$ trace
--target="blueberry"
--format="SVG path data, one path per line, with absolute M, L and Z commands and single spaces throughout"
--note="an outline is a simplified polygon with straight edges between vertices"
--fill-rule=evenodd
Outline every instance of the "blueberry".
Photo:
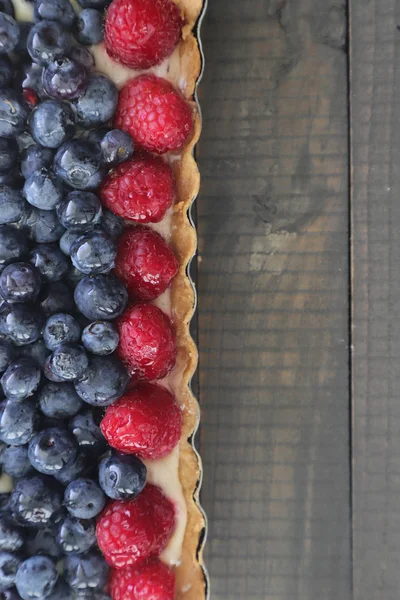
M 18 168 L 15 167 L 4 173 L 0 173 L 0 185 L 7 185 L 15 187 L 19 187 L 21 182 L 20 174 Z
M 0 495 L 0 511 L 7 511 L 9 510 L 10 494 L 11 493 L 7 493 L 1 492 Z
M 68 514 L 58 525 L 57 528 L 56 538 L 59 545 L 65 554 L 75 553 L 80 554 L 88 551 L 93 546 L 96 541 L 95 526 L 95 522 L 88 520 L 80 520 Z
M 66 430 L 60 427 L 57 427 L 44 430 L 35 435 L 30 441 L 28 453 L 30 462 L 35 469 L 41 473 L 52 475 L 53 474 L 61 471 L 64 467 L 73 463 L 77 456 L 78 450 L 78 446 L 73 436 Z
M 56 244 L 40 244 L 33 249 L 30 254 L 30 261 L 40 273 L 42 277 L 45 281 L 50 281 L 55 282 L 65 277 L 69 270 L 69 264 L 67 259 Z
M 74 21 L 75 13 L 69 0 L 35 0 L 34 17 L 35 21 L 43 20 L 56 21 L 67 27 L 71 27 Z
M 40 297 L 40 304 L 46 316 L 50 316 L 54 314 L 63 312 L 68 313 L 74 312 L 75 307 L 72 293 L 69 287 L 64 282 L 50 282 L 45 288 Z
M 38 171 L 39 171 L 43 168 L 49 168 L 53 162 L 54 152 L 51 148 L 46 148 L 38 144 L 32 144 L 23 150 L 21 156 L 21 171 L 24 178 L 27 179 Z
M 21 600 L 21 598 L 15 588 L 14 587 L 0 593 L 0 596 L 1 600 Z
M 115 240 L 121 235 L 124 228 L 124 220 L 120 217 L 108 210 L 103 210 L 103 213 L 99 223 L 101 228 L 113 239 Z
M 57 378 L 59 378 L 64 381 L 74 381 L 83 375 L 88 367 L 89 361 L 85 349 L 81 346 L 64 343 L 58 346 L 50 357 L 49 364 L 51 370 Z
M 29 62 L 22 66 L 21 81 L 20 87 L 24 90 L 29 90 L 34 92 L 37 94 L 38 98 L 43 99 L 47 98 L 47 95 L 44 89 L 42 81 L 43 71 L 44 70 L 43 66 L 35 63 L 32 63 L 30 57 L 28 57 Z
M 91 479 L 76 479 L 68 485 L 64 493 L 64 504 L 69 512 L 75 517 L 81 519 L 91 519 L 98 515 L 104 508 L 106 500 L 103 492 L 97 483 Z
M 38 392 L 37 397 L 41 411 L 48 417 L 58 419 L 64 419 L 76 415 L 82 406 L 82 402 L 75 390 L 72 384 L 66 383 L 61 384 L 47 381 L 44 384 Z
M 38 340 L 41 336 L 44 323 L 44 316 L 40 309 L 26 304 L 15 304 L 6 306 L 0 317 L 0 329 L 15 345 L 20 346 L 32 343 Z
M 93 189 L 97 188 L 100 184 L 105 173 L 104 167 L 102 163 L 100 150 L 95 144 L 82 140 L 76 139 L 65 143 L 59 148 L 54 159 L 53 167 L 56 174 L 69 186 L 80 190 Z
M 20 35 L 20 29 L 18 24 L 13 17 L 3 12 L 0 12 L 0 54 L 6 54 L 13 51 L 16 47 L 19 41 Z
M 10 138 L 14 137 L 23 132 L 29 112 L 28 106 L 20 95 L 12 91 L 6 90 L 0 90 L 0 137 Z
M 75 101 L 78 122 L 85 127 L 93 127 L 105 124 L 114 116 L 118 101 L 118 92 L 114 83 L 104 75 L 100 74 L 94 74 L 89 77 L 88 85 L 84 94 Z
M 106 321 L 95 321 L 85 328 L 82 334 L 82 343 L 89 352 L 100 355 L 107 355 L 112 353 L 117 348 L 119 340 L 119 335 L 114 325 Z
M 21 564 L 21 560 L 16 555 L 9 552 L 0 552 L 0 591 L 6 590 L 10 588 L 14 585 L 16 578 L 17 572 Z
M 4 372 L 11 361 L 13 357 L 13 350 L 12 345 L 8 341 L 4 339 L 0 339 L 0 373 Z
M 97 127 L 97 128 L 86 130 L 82 130 L 80 135 L 82 138 L 94 143 L 100 146 L 101 142 L 105 135 L 109 132 L 109 128 L 107 127 Z
M 24 540 L 22 533 L 19 527 L 14 524 L 10 518 L 10 516 L 3 513 L 0 516 L 0 550 L 8 552 L 16 552 L 23 546 Z M 3 461 L 3 454 L 2 459 Z
M 116 129 L 111 131 L 106 134 L 101 142 L 101 148 L 103 160 L 108 166 L 114 166 L 129 159 L 133 155 L 134 149 L 134 144 L 131 136 L 127 132 Z
M 51 594 L 46 596 L 46 600 L 73 600 L 77 598 L 72 596 L 72 591 L 68 585 L 63 578 L 59 577 L 57 582 Z M 82 600 L 81 598 L 77 600 Z
M 92 45 L 100 43 L 103 39 L 104 35 L 103 14 L 98 10 L 91 8 L 87 8 L 82 10 L 76 20 L 77 28 L 77 38 L 80 43 L 87 45 Z
M 73 590 L 78 591 L 103 589 L 107 581 L 108 575 L 108 566 L 103 557 L 96 551 L 92 550 L 87 553 L 82 555 L 71 554 L 66 557 L 64 567 L 65 570 L 64 575 L 67 582 Z
M 53 560 L 46 556 L 33 556 L 24 561 L 19 568 L 16 576 L 15 583 L 18 592 L 23 600 L 31 600 L 33 599 L 42 600 L 48 596 L 54 589 L 58 576 L 56 566 Z
M 47 321 L 45 326 L 43 336 L 46 347 L 53 351 L 62 343 L 73 343 L 79 341 L 81 329 L 78 323 L 72 315 L 64 313 L 59 313 L 51 316 Z
M 0 90 L 8 87 L 12 81 L 14 76 L 14 68 L 12 63 L 9 58 L 5 55 L 0 55 Z
M 108 273 L 113 267 L 116 254 L 116 248 L 115 244 L 105 232 L 92 231 L 78 238 L 71 246 L 71 258 L 73 265 L 84 273 L 94 275 L 102 273 Z
M 50 148 L 57 148 L 63 144 L 68 139 L 72 137 L 75 131 L 75 117 L 72 108 L 65 102 L 53 99 L 48 99 L 40 103 L 33 111 L 29 120 L 30 131 L 36 142 L 43 146 Z
M 146 483 L 147 470 L 145 465 L 135 456 L 130 456 L 114 453 L 109 457 L 105 458 L 101 461 L 99 469 L 99 483 L 105 493 L 112 499 L 121 500 L 129 498 L 135 498 L 143 489 Z
M 27 447 L 23 446 L 9 446 L 1 453 L 1 464 L 4 472 L 13 478 L 18 479 L 27 475 L 33 471 L 29 460 Z M 1 518 L 0 520 L 0 528 L 1 526 Z
M 18 147 L 14 139 L 7 138 L 0 138 L 0 172 L 4 173 L 8 171 L 14 167 L 18 157 Z M 0 70 L 1 68 L 1 58 L 0 60 Z
M 44 89 L 48 95 L 59 100 L 71 100 L 79 97 L 85 90 L 88 77 L 86 70 L 79 62 L 67 57 L 60 57 L 46 67 L 43 73 L 43 83 Z
M 56 487 L 51 479 L 37 475 L 32 477 L 23 478 L 17 482 L 11 494 L 10 502 L 10 506 L 13 518 L 22 525 L 37 528 L 43 528 L 51 524 L 52 519 L 62 506 L 62 497 L 58 485 Z
M 50 243 L 58 241 L 61 237 L 65 230 L 59 222 L 55 211 L 39 209 L 33 206 L 26 218 L 25 218 L 20 221 L 20 226 L 21 230 L 27 233 L 32 240 L 38 243 Z
M 81 450 L 86 453 L 96 457 L 101 455 L 106 450 L 106 443 L 92 409 L 87 409 L 76 415 L 71 420 L 69 426 L 70 431 L 74 436 Z M 101 417 L 100 416 L 98 420 L 99 422 Z
M 21 219 L 25 211 L 25 201 L 20 191 L 14 189 L 7 185 L 0 185 L 0 225 L 14 223 Z
M 23 193 L 26 199 L 31 205 L 43 210 L 54 210 L 63 197 L 63 187 L 62 183 L 55 175 L 52 171 L 44 167 L 43 168 L 30 176 L 26 181 L 23 189 Z
M 81 378 L 75 382 L 75 388 L 79 396 L 86 402 L 94 406 L 104 407 L 111 404 L 122 395 L 128 382 L 128 376 L 125 369 L 120 361 L 113 356 L 92 356 L 89 362 L 89 367 Z
M 112 275 L 97 275 L 85 278 L 79 282 L 75 290 L 75 301 L 78 308 L 89 320 L 111 320 L 116 318 L 122 314 L 126 307 L 128 300 L 128 295 L 124 286 L 117 278 Z
M 67 275 L 67 280 L 69 284 L 73 287 L 77 287 L 76 286 L 85 276 L 86 275 L 71 265 L 71 267 Z
M 79 453 L 76 459 L 72 464 L 65 467 L 59 472 L 53 475 L 61 484 L 65 486 L 77 478 L 82 476 L 89 475 L 92 469 L 92 466 L 87 464 L 87 457 L 81 453 Z
M 61 549 L 58 545 L 52 529 L 42 529 L 38 530 L 31 530 L 28 534 L 25 544 L 25 552 L 28 556 L 45 554 L 56 560 L 60 559 L 62 557 L 62 553 Z
M 0 405 L 0 440 L 5 443 L 15 446 L 27 444 L 34 434 L 36 426 L 36 412 L 34 403 L 27 401 L 22 401 L 10 399 L 6 399 Z
M 94 57 L 90 50 L 83 46 L 74 44 L 69 51 L 69 55 L 73 60 L 77 62 L 90 71 L 94 68 L 95 62 Z
M 57 214 L 62 225 L 68 229 L 84 228 L 98 223 L 102 214 L 102 207 L 100 201 L 96 195 L 90 192 L 78 191 L 73 191 L 61 202 L 57 208 Z
M 12 1 L 13 0 L 0 0 L 0 11 L 9 15 L 13 17 L 15 17 L 15 13 L 14 8 Z
M 1 379 L 1 386 L 6 397 L 11 399 L 22 400 L 34 394 L 34 392 L 38 389 L 41 376 L 41 372 L 39 366 L 30 358 L 22 357 L 11 363 L 6 370 Z
M 19 262 L 6 266 L 0 275 L 0 292 L 3 298 L 8 302 L 15 303 L 34 301 L 39 293 L 41 285 L 41 279 L 39 271 L 29 263 Z
M 63 234 L 61 238 L 59 243 L 61 251 L 67 256 L 71 256 L 71 250 L 72 246 L 77 239 L 81 237 L 85 232 L 86 234 L 86 229 L 67 229 Z
M 45 346 L 43 341 L 44 340 L 40 339 L 35 342 L 21 347 L 20 350 L 20 355 L 28 357 L 32 359 L 39 367 L 43 368 L 45 361 L 49 354 L 49 352 Z
M 57 58 L 66 54 L 71 44 L 71 38 L 68 32 L 64 30 L 60 23 L 52 21 L 44 20 L 37 23 L 31 28 L 27 41 L 27 49 L 33 61 L 43 66 L 45 66 Z

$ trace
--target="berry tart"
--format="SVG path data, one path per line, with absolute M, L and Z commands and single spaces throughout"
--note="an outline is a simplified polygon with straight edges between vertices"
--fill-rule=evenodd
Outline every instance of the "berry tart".
M 187 214 L 199 188 L 199 174 L 192 154 L 200 132 L 200 117 L 194 98 L 201 67 L 200 51 L 193 30 L 203 8 L 203 0 L 0 0 L 0 394 L 0 596 L 12 600 L 44 599 L 53 600 L 205 600 L 207 593 L 201 546 L 206 523 L 198 501 L 201 464 L 192 442 L 199 420 L 198 406 L 189 388 L 197 362 L 197 351 L 188 331 L 196 298 L 187 270 L 196 248 L 196 236 Z

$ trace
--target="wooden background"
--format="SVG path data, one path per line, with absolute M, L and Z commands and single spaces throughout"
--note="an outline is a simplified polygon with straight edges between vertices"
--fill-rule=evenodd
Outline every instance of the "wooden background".
M 211 578 L 211 600 L 398 600 L 400 592 L 400 230 L 400 2 L 391 0 L 313 0 L 211 0 L 202 32 L 207 67 L 200 92 L 205 127 L 197 153 L 202 176 L 202 191 L 197 204 L 199 240 L 198 273 L 199 308 L 200 400 L 203 412 L 200 446 L 205 470 L 202 500 L 210 521 L 206 559 Z

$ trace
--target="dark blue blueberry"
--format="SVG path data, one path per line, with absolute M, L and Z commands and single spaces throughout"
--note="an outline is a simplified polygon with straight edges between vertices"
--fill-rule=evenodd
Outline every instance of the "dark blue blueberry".
M 101 148 L 103 160 L 108 166 L 114 166 L 129 159 L 133 155 L 134 149 L 134 143 L 131 136 L 126 132 L 121 130 L 115 129 L 106 134 L 101 142 Z
M 59 100 L 71 100 L 79 97 L 85 90 L 88 77 L 86 69 L 79 62 L 67 57 L 61 57 L 52 62 L 44 69 L 43 76 L 43 83 L 44 89 L 48 95 Z
M 75 517 L 79 519 L 91 519 L 98 515 L 104 508 L 106 500 L 104 493 L 96 482 L 91 479 L 82 479 L 73 480 L 67 487 L 64 493 L 64 504 L 69 512 Z
M 78 191 L 73 191 L 61 202 L 57 208 L 57 214 L 62 225 L 68 229 L 84 228 L 98 223 L 102 214 L 102 207 L 100 201 L 96 195 L 90 192 Z
M 51 316 L 47 321 L 43 332 L 44 341 L 48 349 L 54 351 L 61 343 L 70 343 L 79 342 L 81 330 L 78 323 L 72 315 L 64 313 L 59 313 Z
M 28 107 L 21 95 L 9 90 L 0 90 L 0 137 L 10 138 L 15 137 L 23 132 L 25 127 L 26 121 L 28 117 L 29 111 Z
M 137 457 L 114 453 L 109 457 L 105 458 L 101 461 L 99 469 L 99 483 L 105 493 L 112 499 L 121 500 L 129 498 L 135 498 L 143 489 L 146 483 L 147 470 L 146 467 Z
M 14 587 L 0 593 L 0 596 L 1 600 L 21 600 L 20 596 Z
M 33 470 L 28 457 L 28 449 L 24 446 L 10 446 L 5 448 L 1 455 L 0 461 L 4 472 L 14 479 L 18 479 L 27 475 L 33 471 Z M 0 530 L 0 540 L 1 538 L 1 528 Z M 0 520 L 0 529 L 1 527 L 1 518 Z M 1 548 L 1 541 L 0 546 Z
M 75 307 L 71 289 L 63 282 L 50 282 L 45 288 L 39 299 L 42 308 L 46 316 L 50 316 L 57 313 L 69 313 L 74 312 Z
M 74 296 L 76 304 L 81 313 L 91 320 L 112 320 L 121 315 L 127 306 L 128 296 L 126 289 L 118 279 L 112 275 L 94 275 L 96 276 L 87 277 L 80 281 L 76 287 Z
M 71 27 L 74 21 L 75 13 L 69 0 L 35 0 L 34 17 L 35 21 L 43 20 L 56 21 L 67 27 Z
M 30 131 L 35 141 L 41 145 L 50 148 L 58 148 L 67 140 L 73 136 L 75 129 L 75 119 L 73 110 L 68 103 L 59 100 L 49 99 L 40 103 L 32 112 L 29 121 Z
M 13 79 L 15 70 L 11 61 L 5 54 L 0 57 L 0 89 L 8 88 Z
M 67 259 L 56 244 L 40 244 L 33 249 L 30 254 L 30 261 L 40 273 L 42 277 L 45 281 L 58 281 L 66 276 L 69 270 L 69 264 Z
M 106 233 L 99 231 L 92 231 L 78 238 L 71 246 L 71 258 L 73 265 L 84 273 L 94 275 L 102 273 L 108 273 L 113 267 L 116 254 L 116 245 Z
M 118 101 L 118 92 L 114 83 L 104 75 L 100 74 L 94 74 L 89 77 L 88 84 L 85 92 L 80 98 L 75 101 L 78 122 L 85 127 L 95 127 L 107 123 L 114 115 Z
M 103 9 L 107 7 L 108 7 L 112 0 L 78 0 L 78 3 L 84 8 L 92 8 Z
M 74 383 L 78 395 L 86 402 L 94 406 L 102 407 L 110 405 L 123 394 L 129 379 L 125 369 L 120 361 L 113 356 L 92 356 L 89 362 L 89 366 L 82 377 Z
M 0 138 L 0 172 L 4 173 L 8 171 L 14 167 L 18 157 L 18 147 L 14 139 L 7 138 Z M 0 58 L 0 74 L 1 72 L 1 56 Z
M 49 168 L 53 162 L 54 152 L 51 148 L 46 148 L 38 144 L 32 144 L 23 150 L 21 154 L 21 171 L 24 178 L 27 179 L 38 171 L 39 171 L 43 168 Z
M 16 166 L 14 168 L 8 171 L 9 172 L 0 173 L 0 185 L 11 185 L 15 187 L 20 187 L 21 181 L 19 170 Z
M 44 325 L 44 316 L 40 309 L 26 304 L 14 304 L 6 306 L 0 317 L 0 330 L 5 335 L 17 346 L 21 346 L 32 343 L 38 340 L 41 336 Z
M 81 237 L 85 232 L 86 234 L 86 230 L 78 229 L 67 229 L 62 236 L 60 240 L 59 245 L 61 250 L 66 256 L 70 256 L 72 246 L 77 239 Z
M 11 399 L 22 400 L 34 394 L 34 392 L 38 389 L 41 376 L 41 372 L 39 366 L 30 358 L 22 357 L 11 363 L 1 378 L 1 386 L 6 397 Z
M 99 426 L 101 419 L 101 415 L 97 418 L 92 409 L 88 408 L 73 417 L 69 424 L 69 429 L 74 436 L 81 450 L 82 451 L 92 456 L 97 457 L 101 455 L 106 450 L 106 443 Z
M 89 71 L 94 68 L 95 62 L 94 57 L 90 50 L 83 46 L 74 44 L 71 48 L 69 52 L 69 56 L 84 67 Z
M 9 552 L 0 552 L 0 591 L 4 591 L 12 587 L 16 580 L 16 575 L 21 563 L 21 559 L 16 555 Z
M 44 167 L 29 177 L 24 184 L 23 193 L 26 199 L 31 205 L 43 210 L 54 210 L 63 197 L 63 186 L 61 181 L 55 176 L 53 172 Z
M 50 243 L 58 241 L 61 237 L 65 230 L 58 219 L 55 211 L 39 209 L 33 206 L 26 218 L 24 218 L 20 221 L 19 225 L 22 231 L 27 233 L 32 240 L 38 243 Z
M 77 456 L 78 450 L 78 446 L 73 436 L 67 430 L 60 427 L 55 427 L 39 432 L 30 440 L 28 453 L 30 462 L 35 469 L 41 473 L 52 475 L 61 471 L 64 467 L 73 463 Z
M 89 352 L 99 355 L 108 355 L 115 351 L 118 345 L 119 339 L 118 331 L 112 323 L 105 321 L 95 321 L 85 328 L 82 334 L 82 343 Z
M 13 17 L 3 12 L 0 12 L 0 54 L 6 54 L 12 52 L 16 47 L 19 41 L 20 35 L 20 29 L 18 24 Z
M 89 363 L 88 357 L 84 348 L 81 346 L 64 343 L 57 346 L 57 347 L 49 358 L 49 366 L 54 375 L 64 381 L 74 381 L 83 375 L 88 367 Z
M 62 485 L 66 486 L 72 481 L 79 477 L 89 475 L 93 469 L 93 465 L 89 465 L 87 461 L 87 457 L 83 454 L 79 453 L 76 459 L 72 464 L 65 467 L 58 473 L 54 474 L 54 476 Z
M 25 212 L 25 202 L 21 192 L 7 185 L 0 185 L 0 225 L 5 224 L 14 223 L 20 220 L 23 216 Z
M 66 557 L 64 567 L 65 570 L 64 575 L 67 582 L 74 591 L 96 590 L 100 590 L 104 588 L 108 577 L 108 566 L 103 557 L 96 551 L 92 550 L 83 555 L 70 554 Z
M 20 529 L 20 528 L 13 523 L 8 514 L 2 513 L 0 516 L 0 550 L 8 552 L 16 552 L 23 546 L 24 538 Z M 10 448 L 6 450 L 25 450 L 22 448 Z M 3 452 L 1 456 L 2 462 L 4 462 Z
M 57 58 L 67 54 L 72 42 L 69 34 L 58 22 L 44 20 L 37 23 L 32 27 L 28 36 L 27 45 L 28 51 L 34 62 L 39 64 L 45 66 Z
M 22 69 L 21 80 L 21 86 L 23 90 L 27 89 L 36 92 L 37 96 L 41 99 L 47 98 L 47 95 L 44 89 L 42 81 L 43 70 L 43 66 L 31 62 L 30 56 L 29 58 L 28 56 L 29 62 L 23 65 Z
M 43 370 L 43 371 L 45 378 L 52 382 L 57 383 L 64 383 L 64 380 L 60 377 L 53 373 L 50 362 L 51 357 L 51 353 L 47 358 L 44 365 Z
M 58 576 L 56 566 L 53 560 L 46 556 L 34 556 L 25 560 L 19 568 L 16 576 L 15 583 L 18 592 L 23 600 L 42 600 L 48 596 L 54 589 Z
M 77 394 L 72 384 L 66 383 L 58 383 L 47 381 L 41 388 L 37 395 L 37 399 L 41 410 L 47 417 L 58 419 L 64 419 L 76 415 L 82 406 L 82 402 L 80 398 Z
M 60 559 L 62 556 L 62 550 L 58 545 L 54 534 L 51 529 L 42 529 L 38 530 L 33 530 L 29 532 L 25 544 L 25 554 L 28 556 L 45 554 L 56 560 Z
M 65 554 L 75 553 L 80 554 L 88 551 L 93 546 L 96 541 L 95 526 L 95 522 L 88 520 L 80 520 L 68 514 L 58 525 L 57 528 L 56 538 L 59 545 Z
M 35 431 L 37 418 L 35 404 L 30 401 L 22 401 L 10 399 L 6 399 L 0 405 L 0 440 L 7 444 L 15 446 L 26 444 L 32 437 Z
M 40 339 L 35 342 L 31 344 L 27 345 L 21 347 L 19 352 L 21 356 L 25 356 L 30 358 L 36 362 L 36 364 L 43 368 L 45 361 L 49 354 L 49 352 L 45 346 L 43 341 L 44 340 Z
M 15 17 L 15 13 L 14 8 L 12 1 L 13 0 L 0 0 L 0 11 L 9 15 L 13 17 Z
M 79 42 L 85 45 L 91 45 L 100 43 L 103 39 L 104 35 L 104 16 L 102 12 L 92 8 L 87 8 L 82 10 L 76 20 L 77 30 L 77 38 Z
M 105 127 L 98 127 L 98 128 L 86 130 L 82 130 L 81 133 L 81 137 L 100 146 L 101 142 L 105 135 L 109 132 L 109 128 Z
M 99 226 L 113 239 L 116 240 L 121 235 L 124 228 L 124 220 L 120 217 L 108 210 L 103 210 L 103 214 L 100 220 Z
M 27 48 L 27 43 L 29 34 L 32 27 L 33 23 L 30 22 L 18 21 L 20 32 L 19 40 L 17 45 L 14 51 L 18 56 L 19 60 L 29 60 L 30 58 Z
M 46 600 L 78 600 L 73 595 L 72 591 L 68 585 L 63 578 L 59 577 L 57 582 L 51 594 L 46 596 Z
M 41 285 L 41 279 L 39 271 L 35 267 L 29 263 L 21 262 L 17 262 L 6 266 L 0 275 L 0 292 L 3 298 L 8 302 L 15 303 L 34 301 L 39 293 Z
M 76 139 L 65 143 L 60 147 L 56 154 L 53 165 L 55 173 L 69 186 L 80 190 L 93 189 L 97 188 L 100 184 L 105 173 L 105 169 L 101 159 L 100 149 L 95 145 L 89 142 L 82 140 Z
M 0 339 L 0 373 L 4 372 L 11 361 L 13 357 L 13 349 L 12 344 L 8 341 L 4 339 Z
M 62 505 L 62 495 L 58 486 L 55 486 L 51 479 L 37 475 L 32 477 L 23 478 L 17 482 L 11 494 L 10 503 L 10 508 L 14 519 L 22 525 L 37 528 L 44 528 L 50 524 L 54 516 L 60 509 Z

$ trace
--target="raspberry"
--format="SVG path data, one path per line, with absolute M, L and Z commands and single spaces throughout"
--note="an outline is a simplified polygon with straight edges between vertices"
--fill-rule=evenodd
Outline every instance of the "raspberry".
M 132 221 L 144 223 L 161 221 L 167 210 L 172 204 L 175 192 L 173 175 L 169 166 L 159 157 L 147 156 L 136 156 L 131 160 L 121 164 L 104 179 L 101 190 L 101 198 L 104 205 L 115 214 Z
M 140 300 L 151 300 L 157 297 L 167 289 L 178 270 L 178 262 L 171 249 L 161 236 L 156 232 L 144 227 L 126 228 L 118 242 L 115 263 L 115 273 L 127 288 L 129 293 Z
M 146 69 L 158 64 L 165 58 L 170 55 L 179 41 L 183 24 L 178 7 L 170 0 L 114 0 L 109 8 L 106 18 L 105 27 L 105 44 L 108 54 L 115 60 L 135 69 Z
M 169 454 L 179 441 L 181 434 L 181 411 L 174 397 L 168 390 L 155 384 L 143 383 L 134 390 L 126 393 L 113 405 L 107 408 L 105 415 L 101 423 L 101 431 L 111 447 L 123 453 L 132 454 L 144 459 L 159 459 Z
M 103 511 L 97 521 L 96 534 L 99 547 L 108 563 L 118 569 L 141 562 L 151 556 L 157 556 L 166 547 L 175 526 L 175 510 L 173 504 L 166 498 L 158 487 L 147 484 L 143 491 L 133 500 L 111 502 Z
M 148 561 L 136 566 L 130 566 L 120 570 L 112 570 L 110 577 L 110 589 L 112 600 L 174 600 L 175 596 L 175 577 L 173 571 L 166 565 L 157 559 L 149 559 Z
M 176 344 L 174 332 L 169 317 L 156 306 L 143 304 L 139 304 L 127 309 L 117 322 L 117 326 L 120 336 L 120 340 L 117 352 L 131 375 L 140 380 L 152 380 L 164 378 L 176 363 Z
M 127 82 L 120 93 L 115 119 L 115 127 L 127 131 L 138 145 L 149 151 L 161 154 L 182 148 L 186 141 L 192 129 L 192 117 L 191 108 L 182 95 L 167 81 L 152 75 L 143 75 Z

